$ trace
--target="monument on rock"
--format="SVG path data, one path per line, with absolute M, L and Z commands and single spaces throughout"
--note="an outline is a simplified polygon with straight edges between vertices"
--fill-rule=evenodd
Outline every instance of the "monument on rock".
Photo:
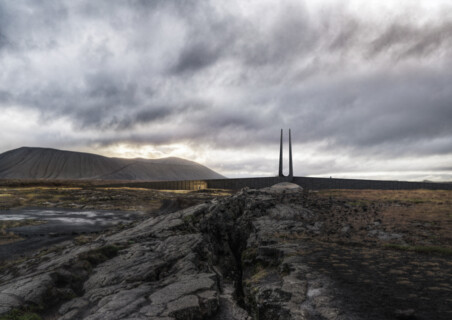
M 283 129 L 281 129 L 280 144 L 280 149 L 279 168 L 279 177 L 284 177 L 293 178 L 293 168 L 292 153 L 291 134 L 291 129 L 289 129 L 289 173 L 286 177 L 283 173 Z

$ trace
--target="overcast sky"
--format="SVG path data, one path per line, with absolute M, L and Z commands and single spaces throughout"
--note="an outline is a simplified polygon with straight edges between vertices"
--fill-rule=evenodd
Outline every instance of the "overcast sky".
M 452 180 L 452 1 L 428 0 L 368 1 L 222 0 L 214 1 L 176 0 L 144 1 L 38 0 L 20 1 L 0 0 L 0 152 L 24 146 L 36 146 L 97 153 L 108 156 L 159 158 L 177 156 L 200 162 L 229 177 L 277 175 L 280 128 L 292 129 L 295 175 L 314 176 L 411 180 Z

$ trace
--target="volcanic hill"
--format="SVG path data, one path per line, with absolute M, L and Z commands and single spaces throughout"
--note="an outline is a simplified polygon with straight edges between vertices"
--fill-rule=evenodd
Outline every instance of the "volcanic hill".
M 175 157 L 156 159 L 145 159 L 139 158 L 133 159 L 111 158 L 93 154 L 44 148 L 23 147 L 0 154 L 0 179 L 87 179 L 110 180 L 185 180 L 208 179 L 223 179 L 223 176 L 208 168 L 195 162 Z

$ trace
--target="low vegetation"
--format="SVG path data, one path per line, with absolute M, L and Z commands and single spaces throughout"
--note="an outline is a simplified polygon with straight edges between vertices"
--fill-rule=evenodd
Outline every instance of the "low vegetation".
M 4 315 L 0 316 L 0 320 L 42 320 L 42 318 L 37 314 L 33 312 L 24 310 L 16 309 L 13 310 Z
M 404 243 L 398 243 L 396 239 L 386 241 L 395 248 L 419 252 L 427 252 L 446 253 L 452 251 L 452 191 L 446 190 L 322 190 L 315 193 L 316 197 L 326 200 L 330 199 L 342 202 L 359 212 L 364 211 L 370 208 L 375 208 L 376 212 L 375 223 L 380 225 L 380 229 L 387 233 L 403 235 Z
M 44 223 L 46 223 L 44 221 L 29 219 L 26 219 L 22 220 L 0 220 L 0 245 L 22 240 L 23 239 L 10 231 L 8 231 L 8 229 L 17 227 L 37 225 Z
M 79 255 L 79 259 L 88 261 L 91 265 L 96 265 L 112 258 L 115 257 L 120 249 L 119 247 L 111 245 L 107 245 L 98 249 L 93 250 L 83 253 Z
M 411 251 L 419 253 L 428 254 L 432 254 L 447 255 L 452 256 L 452 248 L 433 246 L 411 246 L 405 245 L 389 244 L 385 244 L 384 247 L 388 249 L 391 249 L 403 251 Z
M 179 199 L 181 203 L 189 206 L 217 196 L 226 196 L 232 193 L 225 190 L 194 191 L 184 190 L 156 190 L 141 188 L 136 188 L 127 186 L 115 188 L 92 185 L 89 184 L 85 186 L 72 186 L 68 185 L 60 186 L 36 186 L 4 187 L 0 188 L 0 215 L 2 210 L 6 210 L 27 207 L 50 207 L 84 209 L 96 209 L 130 211 L 146 211 L 150 212 L 159 209 L 164 201 L 171 199 L 175 200 Z

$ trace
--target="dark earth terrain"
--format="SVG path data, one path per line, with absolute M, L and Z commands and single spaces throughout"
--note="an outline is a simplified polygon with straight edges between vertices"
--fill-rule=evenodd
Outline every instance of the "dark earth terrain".
M 145 215 L 129 225 L 121 225 L 100 233 L 77 235 L 73 239 L 20 258 L 3 262 L 0 277 L 0 311 L 5 319 L 30 316 L 46 319 L 380 319 L 452 319 L 452 191 L 410 191 L 346 190 L 315 191 L 301 190 L 290 185 L 259 190 L 243 190 L 231 197 L 227 192 L 213 191 L 176 193 L 127 188 L 108 189 L 91 185 L 84 187 L 4 187 L 0 192 L 0 204 L 5 214 L 16 208 L 29 207 L 72 208 L 96 210 L 141 211 Z M 3 238 L 10 241 L 17 241 L 14 235 L 5 230 Z

